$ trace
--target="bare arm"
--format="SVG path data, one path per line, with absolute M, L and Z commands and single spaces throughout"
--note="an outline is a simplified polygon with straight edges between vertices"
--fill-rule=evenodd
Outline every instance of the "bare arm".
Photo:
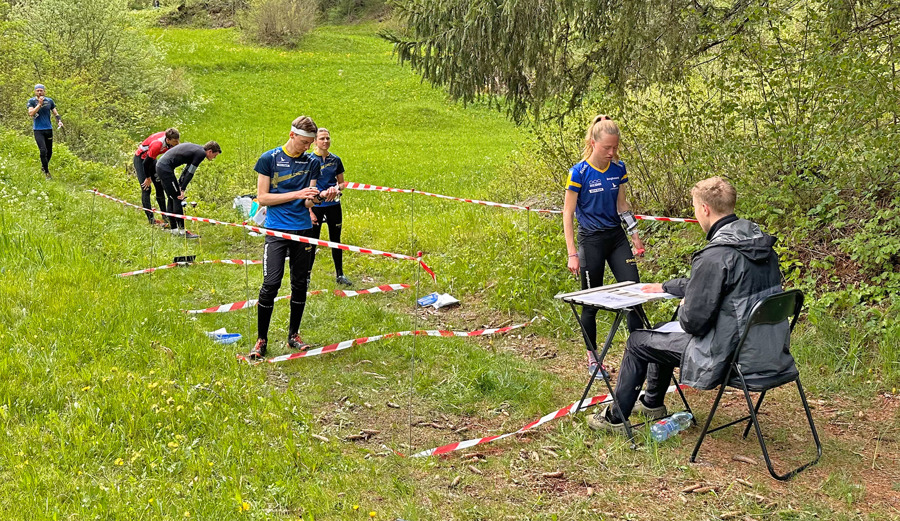
M 36 106 L 32 107 L 28 107 L 28 113 L 30 117 L 35 117 L 38 111 L 42 108 L 43 104 L 43 98 L 38 98 Z
M 267 206 L 275 206 L 301 199 L 305 199 L 305 206 L 308 208 L 314 205 L 312 199 L 319 193 L 313 186 L 296 191 L 278 194 L 269 193 L 270 178 L 262 174 L 258 174 L 257 191 L 258 194 L 257 199 L 260 205 Z
M 563 214 L 563 225 L 568 257 L 567 266 L 570 272 L 577 275 L 579 271 L 580 267 L 577 248 L 575 243 L 574 228 L 574 220 L 575 210 L 577 203 L 578 193 L 567 189 L 565 195 Z
M 343 174 L 339 174 L 336 176 L 337 184 L 321 193 L 324 198 L 325 196 L 325 200 L 330 202 L 335 200 L 340 193 L 344 186 Z

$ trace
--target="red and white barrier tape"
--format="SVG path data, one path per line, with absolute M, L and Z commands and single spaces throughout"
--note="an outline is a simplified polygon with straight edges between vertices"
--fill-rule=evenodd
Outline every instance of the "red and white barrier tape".
M 262 261 L 256 260 L 228 259 L 230 260 L 212 260 L 177 263 L 172 263 L 154 268 L 150 268 L 119 274 L 115 276 L 120 277 L 125 277 L 142 274 L 150 273 L 179 266 L 183 266 L 205 264 L 216 264 L 251 265 L 262 264 Z
M 499 328 L 475 330 L 468 332 L 441 330 L 421 330 L 397 332 L 368 337 L 363 337 L 345 341 L 306 351 L 273 357 L 265 361 L 269 363 L 277 363 L 329 353 L 347 349 L 354 346 L 391 338 L 406 336 L 468 337 L 483 336 L 505 333 L 516 329 L 525 327 L 535 321 L 537 317 L 528 322 Z M 242 355 L 237 355 L 238 360 L 254 363 Z
M 462 198 L 455 197 L 409 189 L 402 189 L 357 183 L 353 182 L 348 182 L 346 186 L 347 189 L 366 191 L 378 191 L 400 193 L 414 193 L 444 199 L 470 203 L 493 207 L 497 207 L 535 212 L 539 213 L 556 214 L 560 214 L 563 212 L 559 210 L 538 209 L 525 206 Z M 695 219 L 691 219 L 662 217 L 643 215 L 635 215 L 635 219 L 672 222 L 687 222 L 694 223 L 699 222 Z
M 353 246 L 296 235 L 243 224 L 239 224 L 179 214 L 174 214 L 151 208 L 151 211 L 167 216 L 180 218 L 186 220 L 211 224 L 244 228 L 258 233 L 319 246 L 372 255 L 382 256 L 395 259 L 417 261 L 420 265 L 432 278 L 436 280 L 433 270 L 422 261 L 422 252 L 418 252 L 416 257 Z M 142 206 L 136 205 L 100 192 L 95 189 L 85 191 L 137 209 L 144 210 Z
M 249 308 L 258 304 L 258 300 L 254 299 L 253 300 L 241 301 L 212 307 L 204 309 L 192 310 L 185 310 L 185 312 L 190 314 L 219 313 L 234 311 Z M 356 291 L 333 290 L 333 294 L 339 297 L 351 297 L 360 295 L 406 289 L 410 288 L 410 284 L 389 284 L 379 286 L 364 290 Z M 316 290 L 307 293 L 308 296 L 323 294 L 330 292 L 327 290 Z M 291 295 L 276 297 L 275 301 L 286 299 Z
M 473 439 L 449 444 L 416 453 L 411 457 L 425 457 L 445 454 L 502 439 L 519 434 L 554 420 L 568 415 L 588 407 L 606 403 L 611 403 L 612 399 L 607 393 L 577 402 L 546 415 L 524 426 L 517 431 L 499 435 Z M 675 390 L 675 386 L 673 385 L 668 388 L 666 392 L 670 393 Z

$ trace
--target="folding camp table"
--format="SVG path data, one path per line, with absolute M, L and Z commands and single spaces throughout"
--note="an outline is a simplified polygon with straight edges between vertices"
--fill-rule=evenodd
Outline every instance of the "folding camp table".
M 645 284 L 630 282 L 620 282 L 620 283 L 557 295 L 554 297 L 569 304 L 580 328 L 587 349 L 593 353 L 598 363 L 588 382 L 578 406 L 580 408 L 587 396 L 599 371 L 607 387 L 614 408 L 620 410 L 616 401 L 609 374 L 603 363 L 616 333 L 626 314 L 631 311 L 636 311 L 647 329 L 651 327 L 647 318 L 639 306 L 650 301 L 676 297 L 666 293 L 644 293 L 640 290 Z M 575 305 L 597 309 L 615 313 L 615 317 L 602 349 L 598 354 L 595 344 L 588 336 Z M 673 381 L 687 412 L 692 412 L 674 374 L 673 373 Z M 626 417 L 624 423 L 629 440 L 633 440 L 634 436 L 632 428 L 640 426 L 644 423 L 632 425 Z

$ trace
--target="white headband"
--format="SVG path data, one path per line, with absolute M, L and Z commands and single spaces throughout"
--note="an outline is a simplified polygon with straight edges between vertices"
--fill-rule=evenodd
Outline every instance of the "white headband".
M 311 137 L 315 138 L 317 134 L 296 128 L 296 127 L 292 126 L 290 130 L 295 134 L 305 137 Z

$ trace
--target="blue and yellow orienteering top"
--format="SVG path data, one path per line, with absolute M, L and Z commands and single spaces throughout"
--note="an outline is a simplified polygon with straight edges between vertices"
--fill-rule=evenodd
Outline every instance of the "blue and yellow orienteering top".
M 311 155 L 321 163 L 321 171 L 317 183 L 317 188 L 322 191 L 337 185 L 337 176 L 344 173 L 344 167 L 340 158 L 335 155 L 330 153 L 324 158 L 316 153 Z M 340 201 L 324 201 L 316 205 L 318 207 L 325 207 L 340 204 Z
M 320 162 L 305 152 L 295 157 L 290 156 L 280 146 L 261 155 L 254 168 L 256 172 L 270 178 L 269 192 L 275 194 L 289 193 L 309 187 L 311 182 L 318 179 L 320 171 Z M 266 227 L 281 230 L 304 230 L 312 227 L 309 211 L 305 206 L 305 201 L 301 199 L 278 205 L 268 207 L 266 218 Z
M 578 193 L 576 209 L 576 216 L 580 229 L 587 231 L 594 231 L 613 228 L 619 226 L 621 222 L 617 209 L 617 202 L 620 185 L 628 181 L 627 171 L 623 162 L 610 162 L 606 169 L 601 170 L 591 165 L 589 161 L 585 160 L 570 168 L 566 189 Z

